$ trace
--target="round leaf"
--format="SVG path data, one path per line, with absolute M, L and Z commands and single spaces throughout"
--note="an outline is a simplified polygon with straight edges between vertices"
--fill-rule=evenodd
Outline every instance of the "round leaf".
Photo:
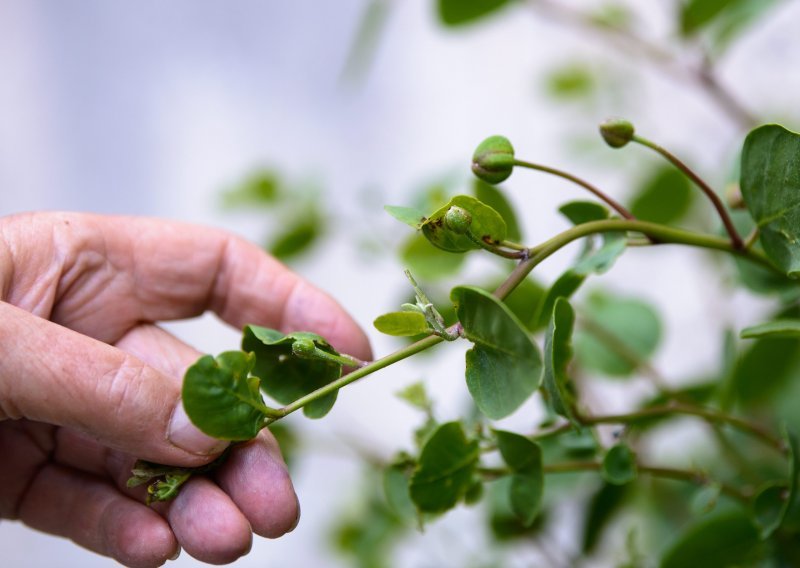
M 754 129 L 746 138 L 742 152 L 740 185 L 743 198 L 759 229 L 760 240 L 765 252 L 775 264 L 792 278 L 800 276 L 800 190 L 800 135 L 773 123 Z
M 374 325 L 377 330 L 385 334 L 395 336 L 412 336 L 428 332 L 429 328 L 425 316 L 420 312 L 404 311 L 406 312 L 395 312 L 384 314 L 374 320 Z
M 469 231 L 477 238 L 494 242 L 499 242 L 506 239 L 507 231 L 505 221 L 495 210 L 470 196 L 460 195 L 452 198 L 450 202 L 433 213 L 422 225 L 423 234 L 433 245 L 450 252 L 463 252 L 481 248 L 466 235 L 452 231 L 445 226 L 444 218 L 449 209 L 454 206 L 460 207 L 472 216 L 472 220 Z
M 182 388 L 182 399 L 185 411 L 194 425 L 209 436 L 226 440 L 248 440 L 256 436 L 263 426 L 265 416 L 261 410 L 264 406 L 259 390 L 258 378 L 249 376 L 255 362 L 254 356 L 238 351 L 229 351 L 221 354 L 215 358 L 209 355 L 203 356 L 187 369 Z
M 515 473 L 511 477 L 509 488 L 509 496 L 512 511 L 520 520 L 524 526 L 530 526 L 536 518 L 541 508 L 544 480 L 542 465 L 542 453 L 539 445 L 525 437 L 515 433 L 502 431 L 495 431 L 499 450 L 504 460 Z
M 440 425 L 430 436 L 421 450 L 417 468 L 411 478 L 409 490 L 413 502 L 421 512 L 443 512 L 452 508 L 461 500 L 473 484 L 473 476 L 479 457 L 479 449 L 477 441 L 467 439 L 462 426 L 458 421 Z
M 504 304 L 487 292 L 478 288 L 462 286 L 454 288 L 451 293 L 451 298 L 456 306 L 456 312 L 466 337 L 475 344 L 466 354 L 466 379 L 468 388 L 479 409 L 491 419 L 503 418 L 518 408 L 541 384 L 542 362 L 540 352 L 523 326 Z
M 250 325 L 243 330 L 242 349 L 255 355 L 254 374 L 261 379 L 261 390 L 282 404 L 288 404 L 339 378 L 342 372 L 342 364 L 314 359 L 299 358 L 293 355 L 292 346 L 295 340 L 311 340 L 320 349 L 332 354 L 338 354 L 323 338 L 315 334 L 306 332 L 295 332 L 287 335 L 271 329 Z M 320 418 L 327 414 L 335 402 L 338 393 L 334 392 L 310 403 L 303 408 L 305 415 L 311 418 Z
M 608 483 L 616 485 L 623 485 L 635 480 L 638 474 L 635 454 L 626 444 L 617 444 L 608 450 L 603 460 L 601 473 L 603 477 Z

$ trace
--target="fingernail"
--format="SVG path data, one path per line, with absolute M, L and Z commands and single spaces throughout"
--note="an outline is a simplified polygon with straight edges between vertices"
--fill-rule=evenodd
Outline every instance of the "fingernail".
M 172 556 L 167 560 L 173 561 L 177 560 L 181 554 L 182 548 L 179 546 L 178 546 L 173 556 Z
M 228 445 L 227 441 L 220 440 L 210 437 L 203 433 L 192 424 L 183 407 L 181 401 L 178 401 L 171 418 L 169 427 L 168 436 L 169 441 L 174 445 L 190 453 L 201 455 L 209 455 L 219 453 Z

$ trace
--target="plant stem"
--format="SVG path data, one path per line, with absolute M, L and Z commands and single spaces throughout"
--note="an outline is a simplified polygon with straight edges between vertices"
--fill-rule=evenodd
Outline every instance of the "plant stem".
M 712 483 L 718 483 L 723 493 L 745 504 L 749 504 L 750 491 L 746 489 L 739 489 L 733 486 L 718 482 L 702 472 L 637 464 L 637 469 L 639 473 L 661 478 L 684 481 L 703 486 Z M 591 461 L 575 461 L 542 465 L 543 474 L 555 474 L 572 473 L 586 471 L 599 471 L 603 468 L 601 462 Z M 512 473 L 508 468 L 480 468 L 478 472 L 490 478 L 498 478 Z
M 636 219 L 625 207 L 598 188 L 590 183 L 567 172 L 554 168 L 530 162 L 514 159 L 514 165 L 547 173 L 560 177 L 578 185 L 589 191 L 619 213 L 623 218 L 631 220 Z
M 504 250 L 499 246 L 488 242 L 475 235 L 469 230 L 465 234 L 469 239 L 471 241 L 483 249 L 491 253 L 508 259 L 517 260 L 528 257 L 528 250 L 523 248 L 511 251 Z
M 559 234 L 538 246 L 530 250 L 530 257 L 521 260 L 507 278 L 493 293 L 498 299 L 503 299 L 517 287 L 537 265 L 564 246 L 575 240 L 588 235 L 607 232 L 626 231 L 637 232 L 654 237 L 661 243 L 683 244 L 703 248 L 724 251 L 763 265 L 774 270 L 775 268 L 763 254 L 757 251 L 734 249 L 728 240 L 719 237 L 695 233 L 644 221 L 611 219 L 586 223 L 575 226 Z M 266 420 L 265 425 L 284 417 L 311 402 L 359 379 L 442 342 L 443 338 L 436 335 L 431 335 L 368 364 L 314 391 L 279 409 L 275 409 L 270 417 Z M 446 329 L 449 334 L 460 334 L 461 326 L 457 323 Z
M 744 243 L 734 226 L 732 221 L 721 199 L 707 183 L 688 166 L 673 154 L 664 148 L 647 139 L 634 134 L 632 140 L 655 151 L 666 159 L 693 181 L 705 194 L 712 203 L 722 221 L 724 226 L 730 237 L 734 248 L 739 249 L 745 248 Z
M 520 262 L 505 281 L 495 290 L 494 295 L 500 299 L 504 298 L 520 284 L 537 265 L 564 246 L 575 240 L 592 234 L 619 231 L 637 232 L 656 238 L 660 244 L 682 244 L 727 252 L 744 258 L 773 270 L 777 270 L 763 253 L 753 250 L 735 249 L 729 240 L 714 236 L 691 232 L 654 223 L 642 221 L 611 219 L 580 224 L 559 234 L 531 249 L 530 258 Z
M 274 419 L 267 419 L 267 424 L 284 417 L 301 408 L 312 401 L 331 393 L 355 381 L 417 353 L 425 350 L 443 341 L 442 337 L 431 335 L 398 350 L 382 358 L 367 364 L 344 376 L 312 392 L 277 410 L 279 416 Z M 454 333 L 458 331 L 458 326 L 454 325 L 448 330 Z
M 676 403 L 663 406 L 646 408 L 626 414 L 595 416 L 579 416 L 579 421 L 586 425 L 592 425 L 608 423 L 615 424 L 631 424 L 649 418 L 674 414 L 682 414 L 695 416 L 716 424 L 727 424 L 739 430 L 759 439 L 767 445 L 786 455 L 787 450 L 783 440 L 774 436 L 759 425 L 716 410 L 680 403 Z

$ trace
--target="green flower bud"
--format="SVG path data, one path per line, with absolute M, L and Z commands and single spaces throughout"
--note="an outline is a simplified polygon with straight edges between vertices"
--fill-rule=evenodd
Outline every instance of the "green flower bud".
M 490 184 L 498 184 L 505 180 L 511 175 L 514 165 L 514 150 L 508 139 L 502 136 L 491 136 L 483 141 L 474 152 L 472 160 L 472 172 L 480 179 Z
M 632 123 L 623 119 L 608 119 L 600 125 L 599 129 L 602 136 L 606 143 L 613 148 L 621 148 L 628 144 L 634 137 L 634 127 Z
M 468 211 L 458 206 L 453 206 L 449 208 L 444 217 L 444 223 L 447 228 L 454 233 L 463 234 L 468 231 L 472 222 L 472 216 Z
M 307 339 L 296 339 L 292 344 L 292 350 L 294 355 L 298 357 L 305 358 L 310 357 L 314 355 L 316 351 L 316 347 L 313 340 Z

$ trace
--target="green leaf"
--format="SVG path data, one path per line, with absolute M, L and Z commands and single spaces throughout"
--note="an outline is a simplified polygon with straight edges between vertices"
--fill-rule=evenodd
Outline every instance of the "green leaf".
M 755 561 L 760 557 L 762 550 L 757 531 L 745 513 L 738 509 L 734 509 L 705 517 L 686 528 L 669 547 L 661 560 L 660 568 L 684 568 L 696 566 L 706 568 L 730 568 L 734 566 L 757 566 Z
M 541 303 L 544 299 L 546 292 L 540 283 L 529 276 L 519 284 L 503 301 L 513 314 L 524 324 L 528 331 L 533 332 L 539 330 L 538 321 L 538 311 Z M 493 289 L 497 286 L 486 286 L 485 289 Z
M 387 504 L 390 510 L 402 521 L 410 523 L 414 521 L 417 517 L 416 509 L 411 499 L 409 489 L 409 477 L 407 473 L 407 468 L 401 465 L 393 465 L 388 467 L 384 470 L 383 481 L 383 488 Z
M 783 319 L 781 320 L 776 320 L 745 328 L 740 332 L 740 337 L 745 339 L 763 337 L 800 337 L 800 319 Z
M 476 177 L 473 186 L 474 196 L 481 202 L 487 205 L 499 213 L 505 222 L 507 229 L 507 239 L 517 242 L 522 241 L 522 234 L 515 210 L 502 191 Z
M 787 390 L 800 379 L 800 337 L 773 337 L 765 336 L 753 340 L 739 358 L 730 378 L 730 396 L 745 408 L 752 408 L 767 404 L 775 404 L 779 406 L 785 402 L 792 402 L 787 396 Z M 800 310 L 792 308 L 778 314 L 777 320 L 800 318 Z M 792 410 L 792 415 L 797 414 Z
M 680 21 L 681 31 L 684 36 L 692 36 L 707 28 L 714 30 L 715 42 L 719 44 L 724 44 L 732 40 L 736 35 L 754 22 L 768 10 L 777 4 L 779 0 L 689 0 L 683 4 L 680 14 Z
M 429 332 L 430 330 L 425 317 L 421 312 L 404 311 L 402 312 L 391 312 L 377 317 L 374 321 L 375 328 L 382 333 L 394 336 L 412 336 Z
M 581 275 L 571 269 L 564 272 L 552 285 L 541 302 L 537 314 L 537 328 L 547 326 L 553 311 L 554 305 L 559 298 L 569 299 L 580 287 L 586 279 L 586 275 Z
M 760 231 L 760 242 L 769 258 L 790 277 L 795 278 L 800 274 L 800 135 L 777 125 L 766 125 L 753 130 L 746 138 L 742 154 L 740 186 L 745 203 Z
M 339 378 L 342 372 L 342 365 L 336 362 L 302 358 L 293 355 L 292 346 L 295 340 L 311 340 L 321 350 L 335 355 L 339 354 L 321 336 L 307 332 L 297 332 L 285 334 L 278 331 L 249 324 L 243 330 L 242 349 L 255 355 L 254 373 L 261 378 L 261 390 L 282 404 L 288 404 Z M 311 402 L 303 408 L 304 414 L 310 418 L 321 418 L 329 412 L 336 400 L 338 393 L 334 392 Z
M 590 67 L 585 64 L 577 62 L 573 62 L 555 69 L 551 70 L 545 80 L 548 94 L 558 101 L 562 102 L 567 99 L 583 99 L 588 97 L 596 91 L 598 86 L 596 78 Z
M 276 172 L 268 170 L 259 170 L 252 174 L 238 186 L 222 193 L 223 206 L 228 208 L 245 207 L 272 207 L 281 196 L 280 181 Z
M 539 445 L 525 437 L 515 433 L 498 430 L 494 432 L 497 439 L 499 450 L 505 462 L 514 473 L 511 477 L 511 482 L 509 488 L 509 496 L 512 511 L 520 520 L 524 526 L 531 526 L 540 511 L 544 484 L 544 476 L 542 466 L 542 453 Z
M 418 409 L 427 412 L 431 412 L 433 404 L 428 394 L 423 382 L 419 381 L 409 385 L 400 391 L 396 393 L 396 396 Z
M 508 3 L 510 0 L 438 0 L 437 6 L 439 17 L 442 23 L 448 26 L 458 26 L 473 23 L 496 11 Z
M 443 512 L 452 508 L 462 499 L 472 484 L 474 474 L 480 454 L 477 441 L 467 439 L 461 424 L 457 421 L 440 425 L 428 439 L 421 451 L 417 467 L 410 480 L 410 497 L 420 512 Z
M 466 353 L 466 380 L 469 391 L 480 410 L 491 419 L 499 419 L 511 414 L 538 388 L 541 381 L 542 365 L 540 352 L 523 326 L 504 304 L 487 292 L 478 288 L 462 286 L 452 289 L 451 298 L 456 307 L 457 316 L 464 329 L 464 334 L 475 346 Z
M 322 216 L 316 211 L 306 209 L 302 215 L 292 223 L 288 223 L 284 231 L 273 237 L 267 248 L 272 255 L 281 260 L 285 261 L 298 256 L 306 252 L 317 242 L 324 233 L 325 222 Z
M 425 236 L 420 233 L 415 233 L 409 237 L 401 247 L 400 256 L 403 263 L 412 273 L 425 280 L 434 280 L 443 278 L 458 272 L 465 260 L 465 255 L 453 254 L 431 245 Z
M 688 179 L 682 172 L 671 166 L 664 166 L 653 173 L 645 182 L 633 198 L 630 209 L 632 214 L 640 220 L 663 224 L 671 224 L 679 221 L 684 217 L 691 207 L 695 193 Z
M 627 498 L 631 493 L 629 484 L 623 486 L 604 483 L 591 499 L 585 516 L 582 545 L 581 549 L 585 554 L 593 552 L 601 540 L 605 531 L 609 526 L 616 513 L 620 510 L 625 503 Z
M 569 377 L 567 369 L 572 357 L 572 345 L 571 341 L 574 322 L 574 313 L 571 306 L 565 298 L 557 298 L 545 337 L 544 358 L 544 389 L 548 396 L 549 403 L 556 413 L 570 420 L 576 427 L 580 426 L 575 417 L 575 400 L 574 387 Z
M 635 453 L 626 445 L 622 443 L 618 443 L 610 448 L 604 457 L 602 464 L 601 474 L 605 481 L 611 484 L 618 485 L 624 485 L 633 481 L 638 477 L 638 471 Z
M 182 399 L 185 411 L 194 425 L 209 436 L 226 440 L 248 440 L 256 436 L 265 423 L 264 404 L 259 391 L 259 378 L 249 376 L 254 368 L 255 358 L 251 355 L 237 351 L 229 351 L 221 354 L 215 358 L 209 355 L 203 356 L 186 370 L 182 390 Z
M 559 207 L 559 212 L 563 214 L 567 219 L 575 225 L 578 225 L 593 221 L 604 220 L 610 217 L 610 210 L 600 203 L 589 201 L 571 201 Z
M 464 252 L 481 248 L 464 234 L 454 232 L 445 226 L 444 218 L 450 208 L 454 206 L 460 207 L 470 214 L 472 221 L 469 231 L 478 239 L 487 240 L 493 243 L 498 243 L 506 239 L 507 231 L 506 223 L 497 211 L 470 196 L 460 195 L 454 197 L 445 205 L 429 216 L 421 226 L 424 236 L 436 247 L 451 252 Z
M 698 515 L 703 515 L 711 512 L 716 506 L 719 500 L 721 493 L 722 486 L 718 483 L 714 482 L 706 485 L 699 489 L 694 495 L 691 502 L 690 508 L 693 514 Z
M 757 294 L 763 295 L 776 296 L 785 303 L 793 302 L 800 297 L 800 282 L 794 279 L 789 278 L 778 270 L 773 270 L 734 255 L 733 259 L 740 282 L 743 286 Z M 749 235 L 755 227 L 755 224 L 748 211 L 734 210 L 731 214 L 731 218 L 737 231 L 742 235 Z M 757 242 L 753 248 L 759 252 L 763 252 L 763 248 Z
M 638 300 L 614 297 L 606 294 L 594 293 L 589 296 L 581 311 L 580 330 L 576 331 L 574 339 L 575 353 L 580 364 L 589 369 L 614 377 L 624 377 L 633 374 L 642 362 L 646 362 L 655 351 L 661 338 L 661 325 L 655 310 L 647 304 Z
M 788 507 L 787 496 L 788 492 L 785 484 L 781 482 L 775 482 L 773 481 L 761 486 L 753 499 L 752 504 L 753 521 L 758 529 L 761 539 L 767 539 L 779 528 L 786 514 Z
M 385 211 L 398 220 L 408 225 L 417 230 L 419 230 L 426 219 L 425 215 L 421 212 L 414 208 L 407 207 L 386 205 L 384 207 Z
M 500 542 L 516 539 L 523 539 L 527 541 L 540 531 L 545 524 L 544 516 L 540 514 L 534 521 L 533 525 L 525 526 L 512 509 L 510 500 L 512 476 L 504 476 L 487 484 L 488 494 L 487 498 L 489 517 L 489 524 L 494 538 Z

